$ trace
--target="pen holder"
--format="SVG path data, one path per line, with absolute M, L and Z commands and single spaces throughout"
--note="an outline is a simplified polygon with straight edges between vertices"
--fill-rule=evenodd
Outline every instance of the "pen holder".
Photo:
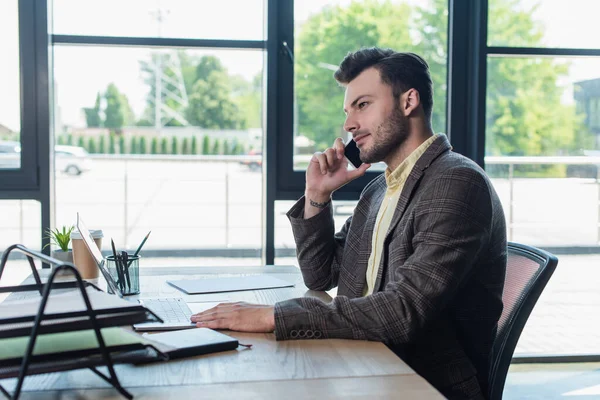
M 109 273 L 123 295 L 135 295 L 140 293 L 139 274 L 139 262 L 140 256 L 128 255 L 128 262 L 125 266 L 122 260 L 119 256 L 119 262 L 115 262 L 115 258 L 112 254 L 106 257 L 106 265 Z

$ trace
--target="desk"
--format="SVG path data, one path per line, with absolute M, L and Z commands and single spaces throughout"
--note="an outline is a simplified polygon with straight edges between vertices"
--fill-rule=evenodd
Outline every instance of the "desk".
M 275 341 L 274 334 L 254 334 L 223 331 L 241 342 L 253 344 L 252 349 L 242 349 L 144 366 L 117 365 L 116 370 L 120 383 L 138 399 L 183 399 L 187 398 L 240 399 L 292 398 L 297 399 L 322 398 L 379 398 L 444 399 L 439 393 L 384 345 L 376 342 L 331 339 L 317 340 Z M 299 270 L 292 266 L 270 266 L 266 267 L 197 267 L 141 268 L 141 297 L 182 297 L 191 302 L 212 301 L 221 299 L 271 304 L 292 297 L 313 296 L 327 300 L 327 293 L 307 290 L 303 283 Z M 123 399 L 116 391 L 89 370 L 74 371 L 26 377 L 21 399 L 75 399 L 86 398 Z M 295 283 L 295 287 L 264 290 L 202 295 L 186 295 L 165 283 L 166 279 L 196 278 L 253 274 L 268 273 L 287 281 Z M 22 297 L 21 293 L 14 293 L 6 301 Z M 13 387 L 9 380 L 5 380 L 7 390 Z M 49 275 L 46 270 L 41 275 Z

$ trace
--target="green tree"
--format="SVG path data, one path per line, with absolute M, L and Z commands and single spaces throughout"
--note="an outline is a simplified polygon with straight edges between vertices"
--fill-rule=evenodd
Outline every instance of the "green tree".
M 162 137 L 160 145 L 160 154 L 168 154 L 168 141 L 167 137 Z
M 111 154 L 115 154 L 116 152 L 115 139 L 115 135 L 111 132 L 109 132 L 109 146 L 108 153 Z
M 77 146 L 84 148 L 85 148 L 85 143 L 84 138 L 83 136 L 79 136 L 77 142 Z
M 96 142 L 96 138 L 94 137 L 89 137 L 88 140 L 87 147 L 87 151 L 91 154 L 95 154 L 97 153 Z
M 157 137 L 153 137 L 151 143 L 151 148 L 150 153 L 154 155 L 159 154 L 158 147 L 158 139 Z
M 186 112 L 186 118 L 191 124 L 205 128 L 212 129 L 244 129 L 246 126 L 246 121 L 242 119 L 237 105 L 230 99 L 230 88 L 229 77 L 226 72 L 220 71 L 212 71 L 206 79 L 199 79 L 194 85 L 189 100 L 189 106 Z
M 207 135 L 203 137 L 202 144 L 202 154 L 206 155 L 209 154 L 210 154 L 210 139 Z
M 74 142 L 73 141 L 73 135 L 71 134 L 69 134 L 67 135 L 66 144 L 72 146 Z
M 100 93 L 97 94 L 94 107 L 88 108 L 83 108 L 84 114 L 85 114 L 86 122 L 87 127 L 102 127 L 102 120 L 100 115 L 101 97 Z
M 136 136 L 131 136 L 130 139 L 130 154 L 140 154 L 139 148 L 138 137 Z
M 197 138 L 196 136 L 192 136 L 191 143 L 191 149 L 190 154 L 195 155 L 198 153 L 198 147 Z
M 178 138 L 177 136 L 173 136 L 171 139 L 171 154 L 179 154 Z
M 66 142 L 65 135 L 59 135 L 57 139 L 57 143 L 58 145 L 62 145 L 66 144 Z
M 99 150 L 98 150 L 100 154 L 106 154 L 106 137 L 105 135 L 101 135 L 99 139 L 99 147 L 98 145 Z
M 124 136 L 122 134 L 118 136 L 119 146 L 119 154 L 127 154 L 128 152 L 126 147 L 125 140 Z
M 187 155 L 185 154 L 190 154 L 190 146 L 189 139 L 188 137 L 184 137 L 182 142 L 181 149 L 181 154 Z
M 105 93 L 106 104 L 104 126 L 107 128 L 112 129 L 117 133 L 121 133 L 122 127 L 130 124 L 132 117 L 132 111 L 126 96 L 120 92 L 116 86 L 113 83 L 109 84 Z
M 139 154 L 146 154 L 147 152 L 147 141 L 145 136 L 141 136 L 139 144 Z
M 221 150 L 222 148 L 220 139 L 216 138 L 214 141 L 211 154 L 216 155 L 217 155 L 221 154 Z

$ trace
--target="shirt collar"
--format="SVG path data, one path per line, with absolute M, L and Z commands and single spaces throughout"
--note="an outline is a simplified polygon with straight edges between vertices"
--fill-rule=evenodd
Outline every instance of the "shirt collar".
M 420 157 L 424 154 L 427 149 L 441 134 L 435 134 L 425 141 L 406 158 L 395 170 L 391 171 L 389 167 L 385 170 L 385 177 L 388 188 L 393 190 L 405 181 L 414 166 Z

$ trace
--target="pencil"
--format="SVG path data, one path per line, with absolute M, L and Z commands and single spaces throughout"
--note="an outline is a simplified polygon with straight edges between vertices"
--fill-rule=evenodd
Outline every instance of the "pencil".
M 152 231 L 149 231 L 140 244 L 133 255 L 133 257 L 134 257 L 138 256 L 141 250 L 148 238 L 151 232 Z M 128 269 L 133 261 L 133 258 L 128 262 L 127 267 Z

